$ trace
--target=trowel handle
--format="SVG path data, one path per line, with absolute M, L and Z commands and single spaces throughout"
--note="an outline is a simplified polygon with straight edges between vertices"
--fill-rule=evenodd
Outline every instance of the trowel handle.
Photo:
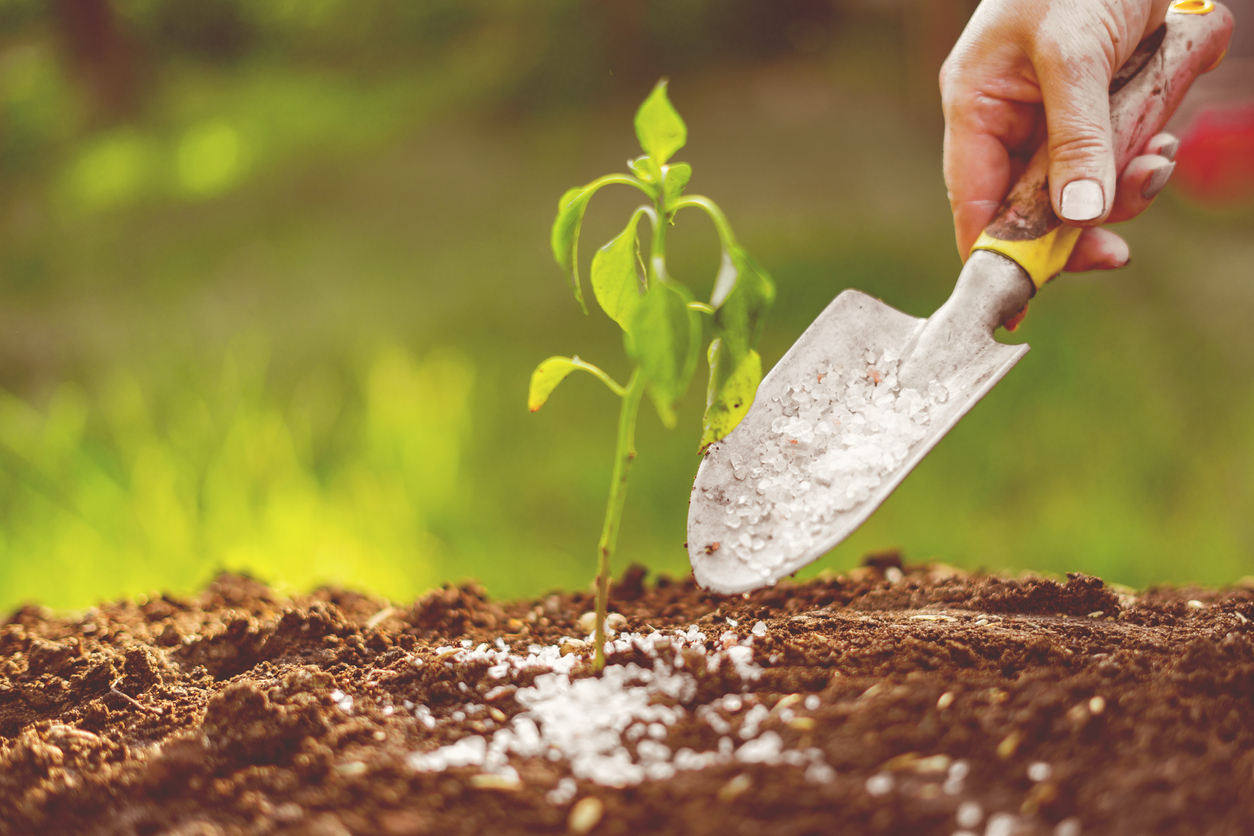
M 1117 172 L 1121 172 L 1152 136 L 1159 132 L 1176 109 L 1194 79 L 1222 60 L 1233 24 L 1229 10 L 1211 0 L 1176 0 L 1169 8 L 1164 25 L 1147 37 L 1112 79 L 1110 107 Z M 1049 157 L 1047 144 L 1043 143 L 972 249 L 994 250 L 1018 263 L 1028 274 L 1037 289 L 1063 270 L 1082 229 L 1062 223 L 1051 208 L 1048 178 Z

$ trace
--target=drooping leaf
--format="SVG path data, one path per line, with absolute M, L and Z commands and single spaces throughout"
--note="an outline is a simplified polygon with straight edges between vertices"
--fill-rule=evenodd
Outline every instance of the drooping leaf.
M 660 281 L 642 297 L 631 316 L 626 340 L 628 352 L 649 381 L 649 391 L 664 425 L 671 427 L 675 423 L 674 404 L 683 394 L 693 374 L 700 353 L 701 325 L 698 313 L 687 307 L 692 295 L 682 285 Z
M 761 379 L 761 358 L 754 349 L 737 359 L 721 340 L 716 338 L 710 344 L 707 356 L 710 369 L 710 376 L 707 391 L 707 404 L 703 419 L 703 430 L 700 448 L 702 453 L 712 444 L 724 437 L 741 421 L 751 406 Z
M 628 328 L 630 315 L 640 301 L 642 287 L 638 264 L 637 215 L 633 217 L 627 228 L 617 237 L 599 249 L 594 256 L 591 267 L 590 282 L 595 296 L 602 309 L 624 329 Z
M 581 360 L 577 356 L 569 358 L 555 355 L 543 361 L 534 371 L 531 378 L 528 399 L 528 407 L 531 412 L 536 412 L 545 404 L 549 396 L 562 381 L 574 371 L 581 370 L 596 376 L 617 394 L 622 395 L 622 388 L 617 384 L 600 368 Z
M 667 81 L 663 80 L 658 82 L 637 112 L 635 119 L 635 128 L 641 147 L 658 166 L 665 164 L 670 157 L 686 144 L 686 126 L 669 101 L 666 91 Z
M 533 372 L 531 379 L 528 398 L 528 407 L 531 412 L 536 412 L 544 405 L 550 395 L 561 382 L 570 374 L 579 368 L 575 363 L 573 358 L 555 356 L 544 360 Z
M 584 300 L 578 272 L 578 237 L 584 213 L 595 188 L 589 187 L 577 187 L 567 191 L 559 200 L 559 210 L 551 230 L 551 247 L 556 261 L 565 273 L 575 295 L 585 314 L 588 310 Z
M 757 345 L 766 315 L 774 300 L 775 292 L 774 284 L 769 275 L 739 246 L 733 245 L 723 252 L 723 259 L 711 299 L 711 305 L 715 308 L 714 321 L 715 331 L 736 358 L 741 358 Z

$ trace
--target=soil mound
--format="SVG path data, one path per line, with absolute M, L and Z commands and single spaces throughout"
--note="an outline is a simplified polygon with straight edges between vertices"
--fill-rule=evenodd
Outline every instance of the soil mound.
M 106 604 L 69 617 L 25 606 L 0 625 L 0 834 L 392 834 L 501 833 L 690 834 L 780 833 L 1043 834 L 1248 833 L 1254 808 L 1254 590 L 1155 589 L 1135 596 L 1078 574 L 1064 582 L 971 575 L 943 566 L 904 567 L 893 555 L 877 555 L 852 572 L 731 597 L 708 595 L 691 584 L 627 571 L 610 598 L 616 628 L 605 673 L 592 676 L 588 635 L 579 625 L 593 598 L 581 592 L 495 603 L 474 585 L 445 587 L 406 607 L 335 588 L 287 599 L 247 577 L 222 576 L 193 598 L 164 597 Z

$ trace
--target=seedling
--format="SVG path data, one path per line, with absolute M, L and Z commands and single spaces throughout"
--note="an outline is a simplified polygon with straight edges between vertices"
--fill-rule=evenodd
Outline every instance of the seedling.
M 647 391 L 664 426 L 676 425 L 675 409 L 697 367 L 707 320 L 713 335 L 706 353 L 710 372 L 701 443 L 702 451 L 733 429 L 749 409 L 761 377 L 761 363 L 756 347 L 766 313 L 774 298 L 774 282 L 737 243 L 724 213 L 707 197 L 683 194 L 693 172 L 688 164 L 667 162 L 686 143 L 687 127 L 669 101 L 665 79 L 657 84 L 636 113 L 634 125 L 644 155 L 628 162 L 630 174 L 609 174 L 563 194 L 551 236 L 552 250 L 585 314 L 587 310 L 578 269 L 578 241 L 582 220 L 591 196 L 605 185 L 618 184 L 638 188 L 649 200 L 634 211 L 623 232 L 598 250 L 592 259 L 590 279 L 593 295 L 605 313 L 623 329 L 626 353 L 634 365 L 628 382 L 622 386 L 601 369 L 576 357 L 550 357 L 538 366 L 530 379 L 529 408 L 537 412 L 560 382 L 577 369 L 594 375 L 622 400 L 610 493 L 599 547 L 594 668 L 599 671 L 604 665 L 605 623 L 611 565 L 626 494 L 627 474 L 635 455 L 634 436 L 640 403 Z M 703 210 L 715 224 L 723 255 L 708 304 L 694 300 L 692 292 L 669 274 L 666 263 L 667 234 L 677 212 L 690 207 Z M 643 217 L 650 221 L 648 260 L 642 258 L 639 224 Z

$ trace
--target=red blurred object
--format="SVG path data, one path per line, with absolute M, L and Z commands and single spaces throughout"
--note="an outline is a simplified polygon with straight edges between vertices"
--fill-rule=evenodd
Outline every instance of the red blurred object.
M 1237 106 L 1209 107 L 1200 111 L 1183 132 L 1171 182 L 1191 199 L 1210 205 L 1230 205 L 1254 198 L 1254 102 Z

